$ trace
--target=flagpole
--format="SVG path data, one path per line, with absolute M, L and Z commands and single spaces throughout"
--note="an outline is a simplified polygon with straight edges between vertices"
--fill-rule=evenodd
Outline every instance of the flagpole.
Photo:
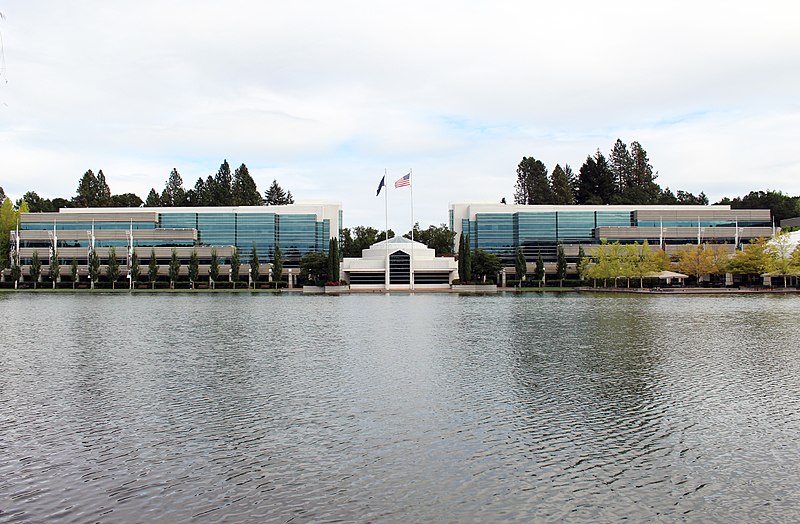
M 414 228 L 415 224 L 414 219 L 413 196 L 413 170 L 409 168 L 409 184 L 410 188 L 411 208 L 411 237 L 412 243 L 411 247 L 410 272 L 410 288 L 412 291 L 415 289 L 414 268 Z
M 385 244 L 386 248 L 385 263 L 385 288 L 388 292 L 390 281 L 390 260 L 389 256 L 388 217 L 388 187 L 384 187 L 385 199 Z M 388 174 L 388 169 L 385 168 L 384 183 L 386 185 L 386 177 Z

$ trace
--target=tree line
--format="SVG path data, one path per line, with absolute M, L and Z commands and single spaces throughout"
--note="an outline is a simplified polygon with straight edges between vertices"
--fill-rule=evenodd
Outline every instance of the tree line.
M 576 174 L 569 164 L 557 164 L 549 174 L 544 162 L 533 157 L 523 157 L 517 168 L 517 178 L 515 186 L 514 200 L 515 204 L 545 204 L 568 205 L 580 204 L 589 205 L 616 204 L 651 205 L 691 204 L 705 205 L 709 202 L 703 192 L 696 196 L 689 192 L 680 190 L 674 193 L 668 188 L 663 189 L 656 181 L 658 175 L 651 164 L 646 151 L 640 143 L 635 141 L 628 146 L 618 138 L 608 158 L 598 149 L 594 155 L 589 155 Z
M 247 167 L 244 163 L 232 172 L 226 159 L 215 175 L 209 175 L 207 179 L 199 178 L 192 189 L 185 189 L 181 175 L 176 168 L 171 171 L 166 181 L 164 189 L 159 192 L 153 187 L 144 201 L 135 193 L 112 194 L 102 169 L 95 174 L 91 169 L 86 171 L 79 180 L 76 193 L 72 198 L 55 197 L 50 199 L 39 196 L 35 191 L 29 191 L 16 201 L 16 209 L 25 201 L 30 212 L 54 212 L 61 208 L 104 207 L 142 207 L 221 206 L 252 206 L 293 204 L 294 199 L 290 191 L 285 191 L 275 179 L 262 196 Z M 5 194 L 0 186 L 0 202 L 5 199 Z

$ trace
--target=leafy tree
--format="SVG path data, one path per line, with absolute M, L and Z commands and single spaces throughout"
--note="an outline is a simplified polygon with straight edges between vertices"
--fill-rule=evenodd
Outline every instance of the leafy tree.
M 106 272 L 108 277 L 112 284 L 112 289 L 115 289 L 115 284 L 118 279 L 120 275 L 120 265 L 116 255 L 116 251 L 114 247 L 111 247 L 109 251 L 109 255 Z
M 430 225 L 426 230 L 421 230 L 416 222 L 413 232 L 413 240 L 423 243 L 429 248 L 433 249 L 438 256 L 443 256 L 453 254 L 453 244 L 455 236 L 455 232 L 451 231 L 447 225 L 443 223 L 438 226 Z M 411 238 L 411 230 L 403 236 L 406 238 Z
M 134 288 L 140 276 L 140 263 L 138 255 L 134 249 L 131 255 L 129 270 L 131 281 L 131 286 Z
M 234 289 L 235 289 L 236 283 L 239 279 L 240 273 L 240 261 L 238 249 L 234 247 L 233 252 L 230 259 L 230 280 L 232 283 Z
M 788 286 L 787 279 L 788 275 L 797 274 L 800 268 L 796 267 L 794 263 L 793 254 L 795 250 L 795 246 L 787 232 L 779 232 L 767 243 L 766 250 L 773 260 L 772 266 L 774 271 L 783 276 L 784 283 L 784 287 Z
M 755 239 L 746 245 L 742 251 L 736 252 L 729 262 L 728 269 L 731 273 L 745 275 L 760 275 L 772 271 L 774 267 L 774 261 L 767 248 L 767 241 L 764 239 Z
M 277 182 L 276 180 L 273 180 L 272 184 L 265 192 L 265 203 L 267 206 L 293 204 L 294 202 L 290 192 L 286 193 Z
M 11 260 L 9 259 L 10 247 L 10 232 L 16 228 L 18 216 L 10 199 L 5 196 L 0 207 L 0 269 L 11 267 Z
M 71 277 L 72 281 L 72 288 L 75 289 L 78 278 L 78 265 L 77 258 L 73 257 L 70 268 Z
M 303 256 L 300 261 L 300 278 L 305 281 L 313 283 L 315 285 L 319 285 L 327 281 L 328 258 L 323 252 L 310 252 Z
M 283 265 L 283 259 L 279 243 L 276 243 L 273 255 L 273 272 L 277 289 L 277 282 L 281 281 L 282 277 Z
M 332 237 L 329 242 L 328 265 L 328 269 L 327 273 L 330 281 L 338 282 L 340 273 L 340 265 L 338 244 L 338 240 Z
M 143 203 L 142 199 L 133 193 L 123 193 L 125 194 L 113 195 L 111 197 L 111 207 L 127 207 L 136 208 L 140 207 Z
M 164 189 L 162 192 L 160 199 L 161 206 L 166 207 L 180 207 L 186 205 L 186 192 L 183 186 L 183 180 L 176 168 L 174 167 L 169 176 Z
M 578 249 L 577 268 L 580 278 L 584 280 L 584 272 L 589 261 L 589 260 L 586 256 L 583 246 L 580 244 Z
M 161 207 L 161 199 L 158 193 L 155 188 L 151 188 L 151 189 L 144 204 L 148 207 Z
M 387 238 L 385 232 L 376 230 L 375 228 L 362 226 L 357 226 L 351 230 L 345 227 L 342 231 L 342 243 L 341 250 L 343 257 L 360 257 L 363 249 L 367 249 L 374 244 Z M 391 228 L 388 233 L 389 238 L 393 238 L 395 235 Z
M 212 249 L 211 253 L 211 257 L 209 269 L 209 282 L 212 288 L 215 289 L 215 285 L 217 280 L 219 276 L 219 260 L 216 249 Z
M 539 282 L 539 287 L 541 287 L 543 283 L 545 276 L 545 270 L 543 258 L 540 251 L 538 254 L 534 272 L 536 280 Z
M 60 269 L 60 265 L 58 260 L 57 253 L 54 253 L 50 260 L 49 269 L 49 274 L 52 281 L 52 286 L 55 290 L 59 277 Z
M 17 202 L 17 207 L 19 207 L 23 201 L 27 203 L 31 212 L 52 212 L 57 210 L 53 208 L 52 202 L 48 199 L 40 197 L 36 192 L 30 191 L 25 193 L 21 199 Z
M 532 157 L 523 157 L 517 169 L 517 179 L 514 198 L 516 204 L 549 204 L 553 202 L 553 195 L 551 190 L 546 167 L 542 162 Z
M 240 206 L 259 206 L 263 204 L 263 200 L 259 193 L 255 182 L 250 175 L 248 169 L 243 162 L 240 167 L 236 169 L 234 175 L 232 183 L 232 191 L 233 205 Z
M 567 271 L 567 261 L 563 246 L 562 244 L 558 244 L 557 251 L 557 258 L 556 275 L 560 282 L 560 287 L 563 286 L 563 281 L 566 277 Z
M 90 280 L 91 289 L 94 289 L 100 275 L 100 260 L 96 250 L 92 249 L 89 255 L 87 267 L 88 271 L 88 275 Z
M 37 287 L 37 283 L 41 273 L 42 263 L 39 256 L 38 251 L 33 251 L 30 267 L 30 276 L 33 283 L 34 289 Z
M 175 289 L 175 283 L 178 279 L 181 266 L 180 260 L 179 260 L 176 249 L 174 247 L 171 252 L 171 256 L 168 268 L 168 277 L 170 281 L 170 289 Z
M 157 258 L 154 249 L 151 248 L 150 258 L 149 263 L 148 270 L 148 274 L 149 280 L 151 284 L 151 289 L 155 289 L 155 284 L 158 276 L 159 266 L 157 262 Z
M 718 269 L 712 248 L 706 243 L 701 245 L 687 246 L 677 251 L 676 255 L 678 259 L 678 269 L 682 272 L 695 277 L 698 282 L 703 275 L 718 273 Z
M 553 170 L 550 180 L 552 191 L 552 203 L 560 205 L 570 205 L 575 203 L 572 185 L 572 181 L 569 178 L 568 174 L 557 164 Z
M 256 242 L 254 241 L 251 255 L 250 264 L 250 273 L 253 285 L 253 289 L 255 289 L 259 278 L 260 261 L 258 255 Z
M 194 290 L 195 283 L 198 279 L 199 275 L 199 260 L 198 255 L 196 249 L 191 252 L 188 269 L 188 273 L 190 282 L 190 287 Z
M 521 282 L 525 280 L 527 271 L 527 262 L 523 251 L 521 247 L 518 247 L 516 251 L 515 268 L 515 272 L 518 280 Z
M 500 258 L 483 250 L 476 250 L 472 256 L 472 267 L 474 275 L 479 278 L 486 283 L 487 277 L 495 277 L 502 269 L 502 264 Z
M 11 271 L 11 278 L 14 283 L 14 288 L 17 289 L 21 276 L 21 270 L 20 266 L 16 264 L 12 266 Z

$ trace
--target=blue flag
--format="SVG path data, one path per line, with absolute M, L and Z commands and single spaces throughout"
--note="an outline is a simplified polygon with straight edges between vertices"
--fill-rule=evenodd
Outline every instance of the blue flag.
M 383 176 L 381 180 L 378 187 L 377 191 L 376 196 L 379 196 L 380 193 L 385 184 L 385 175 Z

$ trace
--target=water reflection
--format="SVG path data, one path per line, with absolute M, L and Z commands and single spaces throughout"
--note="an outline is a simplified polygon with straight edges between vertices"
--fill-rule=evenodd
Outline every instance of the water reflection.
M 382 295 L 323 297 L 252 295 L 13 295 L 0 299 L 7 320 L 0 363 L 0 521 L 235 520 L 255 521 L 584 520 L 795 520 L 799 513 L 800 362 L 794 297 L 650 297 Z M 46 330 L 33 330 L 31 311 L 50 321 Z

